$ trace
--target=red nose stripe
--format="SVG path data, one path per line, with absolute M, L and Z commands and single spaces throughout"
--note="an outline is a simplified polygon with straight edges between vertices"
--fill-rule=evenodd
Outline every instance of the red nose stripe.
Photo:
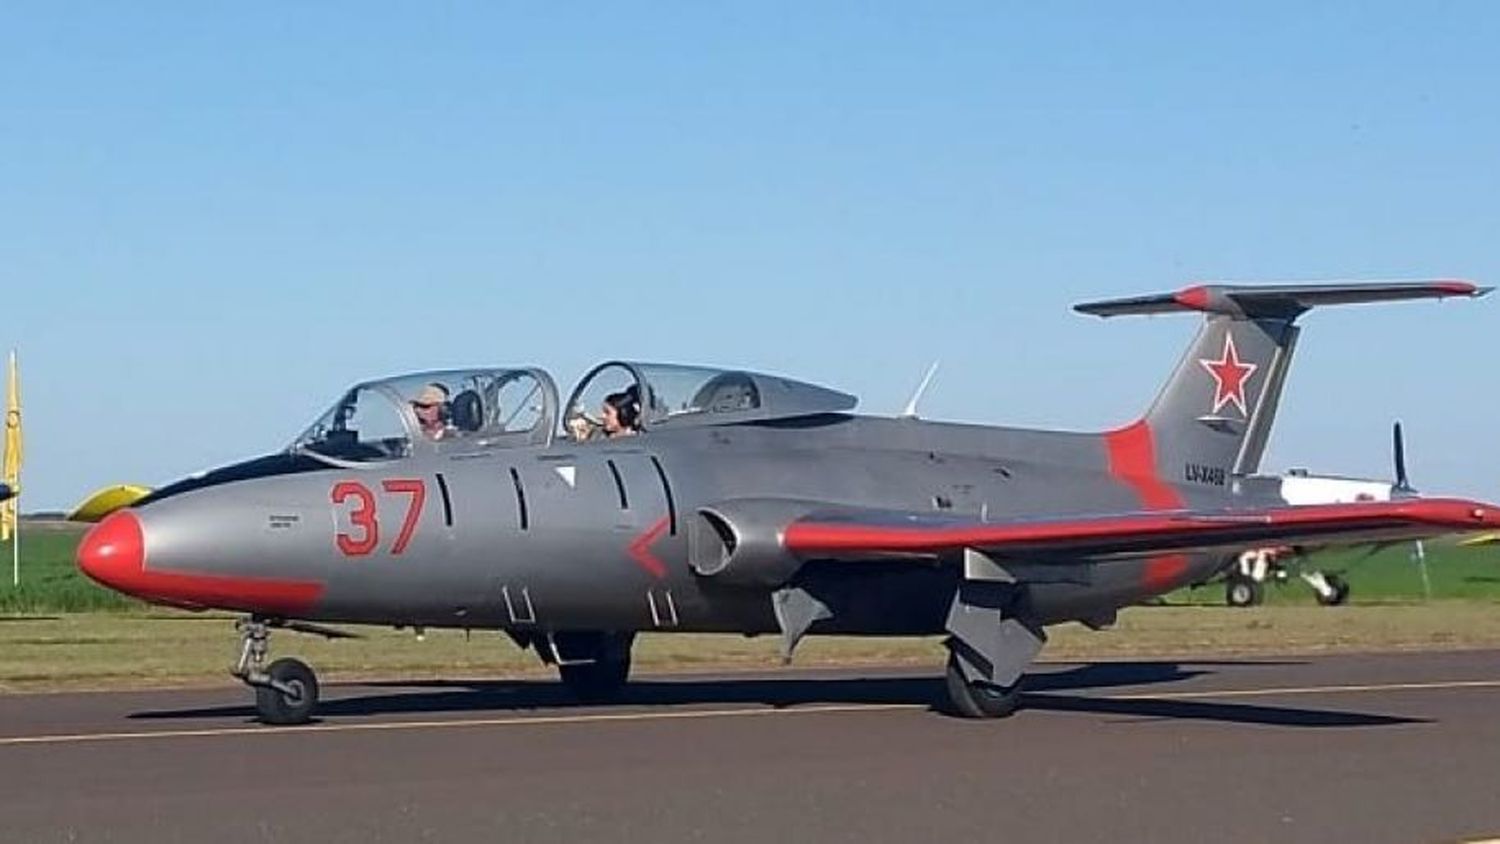
M 324 585 L 320 582 L 186 573 L 146 568 L 144 535 L 139 518 L 127 509 L 105 518 L 85 536 L 77 551 L 77 564 L 86 575 L 108 587 L 152 602 L 271 613 L 298 614 L 315 605 L 323 594 Z

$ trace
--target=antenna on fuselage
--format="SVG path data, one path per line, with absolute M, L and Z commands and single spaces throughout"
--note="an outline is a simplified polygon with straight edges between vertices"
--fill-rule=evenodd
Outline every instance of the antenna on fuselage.
M 908 402 L 898 418 L 918 419 L 917 408 L 918 404 L 928 387 L 939 366 L 940 361 L 935 360 L 930 366 Z

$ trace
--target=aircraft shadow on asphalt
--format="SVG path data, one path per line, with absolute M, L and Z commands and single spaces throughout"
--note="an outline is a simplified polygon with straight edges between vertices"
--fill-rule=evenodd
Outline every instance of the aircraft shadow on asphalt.
M 437 680 L 333 685 L 326 691 L 353 690 L 357 694 L 327 699 L 319 705 L 319 715 L 324 719 L 394 714 L 487 713 L 548 709 L 735 704 L 761 704 L 779 708 L 823 704 L 913 704 L 945 709 L 944 683 L 940 677 L 912 676 L 865 678 L 786 678 L 644 679 L 631 682 L 619 699 L 607 705 L 579 703 L 560 683 L 543 680 Z M 1078 692 L 1176 683 L 1213 672 L 1212 665 L 1286 665 L 1274 662 L 1187 663 L 1146 661 L 1093 664 L 1040 672 L 1028 678 L 1025 708 L 1037 711 L 1085 712 L 1148 719 L 1175 719 L 1301 727 L 1357 727 L 1420 723 L 1419 719 L 1341 711 L 1161 698 L 1090 696 Z M 137 712 L 132 719 L 255 718 L 254 708 L 248 704 Z

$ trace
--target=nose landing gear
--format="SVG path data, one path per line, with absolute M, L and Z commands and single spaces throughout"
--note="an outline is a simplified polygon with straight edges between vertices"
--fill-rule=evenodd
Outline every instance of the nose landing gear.
M 239 660 L 230 673 L 254 689 L 258 716 L 263 723 L 275 725 L 303 724 L 310 720 L 317 703 L 319 690 L 316 675 L 309 666 L 296 658 L 280 658 L 266 665 L 271 623 L 256 616 L 235 622 L 242 641 Z

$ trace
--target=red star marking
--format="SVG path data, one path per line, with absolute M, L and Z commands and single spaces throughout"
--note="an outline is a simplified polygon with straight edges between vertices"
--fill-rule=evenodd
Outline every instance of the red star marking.
M 1245 394 L 1245 385 L 1258 368 L 1257 364 L 1243 362 L 1239 359 L 1232 334 L 1226 331 L 1224 348 L 1221 357 L 1217 360 L 1199 358 L 1199 362 L 1216 381 L 1216 390 L 1211 413 L 1216 413 L 1227 404 L 1233 404 L 1237 406 L 1242 415 L 1248 416 Z

